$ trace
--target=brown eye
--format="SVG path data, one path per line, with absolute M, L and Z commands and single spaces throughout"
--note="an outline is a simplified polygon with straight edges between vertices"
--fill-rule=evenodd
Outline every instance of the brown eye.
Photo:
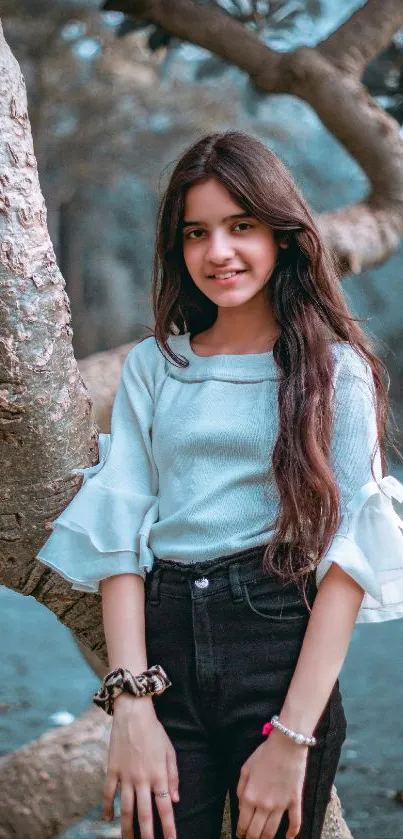
M 185 234 L 185 238 L 190 239 L 191 239 L 192 233 L 203 233 L 203 231 L 199 229 L 198 230 L 194 230 L 189 232 Z M 197 239 L 202 238 L 199 236 L 194 237 Z
M 240 222 L 235 225 L 235 227 L 242 227 L 242 226 L 247 228 L 251 228 L 254 226 L 249 223 L 244 222 Z

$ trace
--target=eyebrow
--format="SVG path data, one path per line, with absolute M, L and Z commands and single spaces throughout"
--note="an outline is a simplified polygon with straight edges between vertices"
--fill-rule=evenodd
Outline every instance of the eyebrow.
M 229 215 L 223 218 L 222 221 L 225 222 L 233 219 L 248 218 L 252 218 L 251 214 L 245 212 L 242 213 Z M 202 225 L 206 222 L 198 221 L 184 220 L 182 224 L 182 229 L 190 226 L 197 225 Z

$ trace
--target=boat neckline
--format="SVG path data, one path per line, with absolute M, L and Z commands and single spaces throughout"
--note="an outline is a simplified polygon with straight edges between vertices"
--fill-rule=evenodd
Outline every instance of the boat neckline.
M 188 361 L 188 367 L 179 367 L 169 363 L 168 372 L 172 377 L 185 380 L 200 381 L 207 379 L 214 379 L 237 382 L 260 381 L 272 378 L 277 369 L 272 350 L 265 353 L 221 354 L 202 356 L 194 352 L 190 343 L 190 331 L 169 337 L 169 343 L 172 349 Z
M 266 380 L 272 380 L 279 381 L 280 371 L 274 356 L 273 350 L 262 353 L 218 354 L 206 356 L 197 355 L 191 347 L 190 338 L 191 333 L 188 331 L 183 333 L 170 335 L 168 341 L 172 350 L 183 357 L 189 364 L 184 367 L 176 365 L 171 359 L 166 358 L 168 374 L 174 378 L 190 381 L 203 381 L 209 379 L 237 382 L 260 382 Z M 335 350 L 338 344 L 334 344 Z

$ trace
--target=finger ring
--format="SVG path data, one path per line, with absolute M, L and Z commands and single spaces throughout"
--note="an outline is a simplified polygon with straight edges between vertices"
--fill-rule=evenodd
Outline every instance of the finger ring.
M 161 797 L 159 798 L 169 797 L 170 793 L 166 791 L 162 791 L 160 792 L 156 792 L 154 793 L 155 797 Z

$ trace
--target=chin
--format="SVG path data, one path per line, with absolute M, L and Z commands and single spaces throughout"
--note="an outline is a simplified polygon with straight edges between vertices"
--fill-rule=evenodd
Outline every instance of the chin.
M 245 293 L 245 290 L 233 289 L 234 290 L 226 289 L 214 295 L 214 302 L 217 302 L 221 305 L 225 305 L 225 301 L 228 300 L 227 305 L 241 305 L 247 303 L 251 300 L 258 294 L 260 290 L 252 291 Z
M 212 301 L 215 303 L 221 308 L 237 308 L 245 304 L 248 301 L 230 301 L 221 300 L 217 301 Z
M 207 295 L 211 302 L 218 306 L 223 308 L 236 307 L 246 303 L 249 298 L 245 299 L 240 299 L 234 294 L 230 292 L 224 292 L 221 294 L 213 295 Z

